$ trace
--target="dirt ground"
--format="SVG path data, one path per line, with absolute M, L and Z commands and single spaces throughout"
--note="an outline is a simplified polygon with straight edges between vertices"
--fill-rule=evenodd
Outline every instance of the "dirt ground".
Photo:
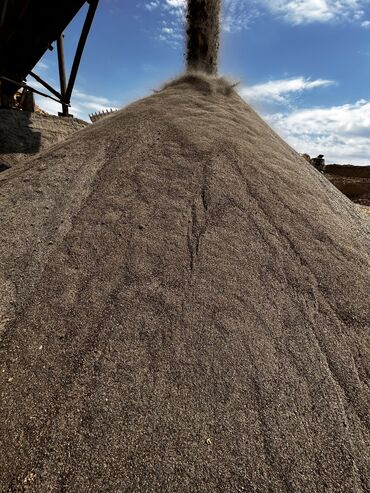
M 343 193 L 354 202 L 362 206 L 370 207 L 370 166 L 333 165 L 326 166 L 324 175 Z

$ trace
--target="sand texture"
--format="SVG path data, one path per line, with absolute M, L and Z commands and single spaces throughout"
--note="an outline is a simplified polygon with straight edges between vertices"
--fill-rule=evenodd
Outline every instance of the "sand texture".
M 234 91 L 221 82 L 186 76 L 166 86 L 163 90 L 79 132 L 25 164 L 0 174 L 0 392 L 0 492 L 105 492 L 160 493 L 321 492 L 369 492 L 369 421 L 370 221 L 324 177 L 279 138 Z
M 54 144 L 62 141 L 72 134 L 88 125 L 87 123 L 76 118 L 63 118 L 46 114 L 33 113 L 11 109 L 6 109 L 2 108 L 0 111 L 0 173 L 2 168 L 16 167 L 21 161 L 29 159 Z

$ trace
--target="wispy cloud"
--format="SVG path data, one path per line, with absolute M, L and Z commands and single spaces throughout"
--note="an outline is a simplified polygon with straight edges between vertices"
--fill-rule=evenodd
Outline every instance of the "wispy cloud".
M 360 100 L 354 103 L 328 107 L 302 109 L 287 113 L 277 113 L 264 116 L 271 126 L 299 152 L 307 152 L 311 155 L 325 154 L 328 162 L 357 164 L 362 165 L 370 165 L 370 100 Z
M 249 87 L 243 87 L 238 91 L 248 102 L 256 105 L 264 118 L 291 146 L 301 153 L 306 152 L 312 155 L 325 154 L 327 162 L 359 164 L 358 165 L 370 164 L 370 100 L 361 99 L 353 103 L 323 107 L 306 107 L 298 109 L 291 104 L 296 96 L 315 89 L 321 89 L 337 83 L 335 81 L 323 79 L 311 79 L 302 77 L 269 81 Z M 273 113 L 273 108 L 279 105 L 279 111 Z
M 156 12 L 160 14 L 157 26 L 154 31 L 153 34 L 154 39 L 168 44 L 174 48 L 179 48 L 183 42 L 184 38 L 184 25 L 186 0 L 147 0 L 142 3 L 139 6 L 150 12 Z
M 280 18 L 287 22 L 295 25 L 312 23 L 345 22 L 353 21 L 357 22 L 363 27 L 368 27 L 370 22 L 364 19 L 366 6 L 370 5 L 370 0 L 223 0 L 222 5 L 222 29 L 226 32 L 234 32 L 248 28 L 251 23 L 258 17 L 267 13 L 271 14 Z M 178 23 L 183 23 L 183 17 L 186 5 L 186 0 L 145 0 L 143 6 L 150 11 L 158 9 L 171 15 L 177 18 Z
M 145 8 L 150 11 L 154 10 L 158 8 L 160 4 L 160 0 L 151 0 L 153 1 L 146 2 L 144 5 Z
M 154 35 L 155 38 L 168 43 L 174 47 L 178 47 L 184 40 L 184 29 L 186 5 L 186 0 L 147 0 L 141 5 L 147 10 L 151 12 L 157 11 L 161 13 L 163 26 L 158 27 Z M 258 8 L 259 0 L 224 0 L 222 3 L 221 20 L 221 24 L 223 31 L 232 33 L 247 28 L 254 19 L 260 15 L 260 9 Z
M 186 0 L 165 0 L 165 2 L 169 7 L 176 8 L 184 8 L 186 5 Z
M 49 66 L 46 62 L 42 61 L 39 61 L 35 66 L 33 69 L 34 72 L 39 73 L 44 73 L 48 71 L 49 70 Z
M 260 4 L 265 6 L 266 9 L 282 18 L 289 23 L 298 24 L 317 22 L 321 23 L 339 21 L 358 21 L 362 19 L 364 15 L 364 7 L 369 4 L 369 0 L 277 0 L 260 0 Z
M 244 86 L 239 91 L 242 97 L 252 104 L 263 102 L 284 103 L 284 104 L 288 103 L 291 97 L 300 93 L 320 87 L 326 87 L 335 84 L 335 82 L 330 80 L 320 79 L 312 80 L 301 76 L 296 78 L 275 80 L 251 86 Z
M 176 47 L 180 46 L 184 39 L 183 25 L 176 20 L 177 19 L 173 19 L 165 20 L 163 19 L 161 23 L 161 27 L 157 28 L 155 35 L 155 39 L 165 42 L 175 48 Z
M 116 109 L 116 105 L 117 103 L 109 99 L 109 98 L 88 94 L 77 89 L 74 92 L 72 102 L 72 106 L 79 111 L 101 111 L 109 108 Z
M 221 16 L 222 18 L 222 29 L 226 32 L 236 32 L 247 28 L 260 14 L 260 10 L 258 7 L 258 1 L 254 0 L 249 1 L 239 0 L 223 0 Z
M 117 109 L 117 102 L 111 100 L 107 98 L 89 94 L 76 89 L 73 93 L 70 110 L 71 114 L 81 119 L 88 120 L 88 115 L 92 113 L 99 112 L 108 109 Z M 39 96 L 36 96 L 36 104 L 47 113 L 57 115 L 61 110 L 61 105 L 53 100 Z M 36 89 L 37 83 L 33 84 Z

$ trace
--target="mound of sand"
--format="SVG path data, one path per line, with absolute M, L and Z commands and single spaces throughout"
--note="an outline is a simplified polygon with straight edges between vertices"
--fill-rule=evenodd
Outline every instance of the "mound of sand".
M 0 268 L 2 320 L 0 430 L 0 491 L 65 492 L 364 492 L 370 490 L 369 477 L 369 268 L 370 224 L 353 204 L 275 134 L 238 95 L 223 82 L 188 76 L 167 85 L 163 90 L 82 131 L 34 159 L 30 166 L 0 174 L 1 245 Z
M 42 112 L 34 113 L 2 108 L 0 111 L 0 168 L 9 169 L 7 168 L 17 166 L 20 162 L 33 157 L 38 153 L 46 149 L 54 144 L 62 141 L 72 134 L 88 125 L 86 122 L 75 118 L 62 118 Z

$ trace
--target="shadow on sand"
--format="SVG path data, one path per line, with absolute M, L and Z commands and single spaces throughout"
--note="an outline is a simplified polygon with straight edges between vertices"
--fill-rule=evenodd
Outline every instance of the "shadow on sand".
M 32 129 L 31 112 L 22 111 L 11 109 L 0 109 L 0 172 L 4 171 L 10 168 L 14 162 L 22 159 L 20 155 L 18 160 L 15 155 L 13 160 L 12 155 L 35 154 L 39 152 L 41 141 L 41 133 Z

